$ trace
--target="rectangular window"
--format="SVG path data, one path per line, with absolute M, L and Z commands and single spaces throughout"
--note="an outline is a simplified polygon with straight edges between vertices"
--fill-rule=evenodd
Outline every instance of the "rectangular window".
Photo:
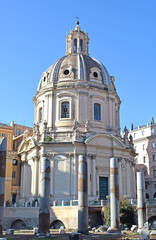
M 77 53 L 77 39 L 74 39 L 74 53 Z
M 134 138 L 136 138 L 136 133 L 134 133 Z
M 154 128 L 151 129 L 152 134 L 154 134 Z
M 15 178 L 16 176 L 16 172 L 14 170 L 12 173 L 12 178 Z
M 6 137 L 9 135 L 2 133 L 0 133 L 0 136 L 8 138 Z
M 155 142 L 152 142 L 152 149 L 156 148 L 155 147 Z
M 152 157 L 152 161 L 155 162 L 156 161 L 155 154 L 153 154 Z
M 83 41 L 84 40 L 80 39 L 80 51 L 83 51 Z
M 20 135 L 21 133 L 21 132 L 18 128 L 16 131 L 16 135 Z
M 145 189 L 149 188 L 148 187 L 146 183 L 145 185 Z
M 94 106 L 94 120 L 101 120 L 101 105 L 97 103 L 95 103 Z
M 43 122 L 42 121 L 42 108 L 43 107 L 39 108 L 39 123 Z
M 156 184 L 154 184 L 154 188 L 156 188 Z
M 142 132 L 142 136 L 144 136 L 144 129 Z
M 156 170 L 153 170 L 153 177 L 156 178 Z
M 69 118 L 69 102 L 62 102 L 61 105 L 61 118 Z
M 143 163 L 146 163 L 146 157 L 144 155 L 143 159 Z
M 15 159 L 13 159 L 12 163 L 15 167 L 16 166 L 18 165 L 18 161 Z
M 143 150 L 145 150 L 145 144 L 143 144 Z

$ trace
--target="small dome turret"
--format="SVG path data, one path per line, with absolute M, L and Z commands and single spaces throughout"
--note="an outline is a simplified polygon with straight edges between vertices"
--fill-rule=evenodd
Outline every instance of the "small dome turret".
M 71 31 L 70 31 L 69 35 L 66 36 L 66 55 L 73 54 L 73 53 L 77 54 L 78 53 L 82 53 L 88 55 L 89 55 L 88 48 L 89 41 L 88 34 L 85 32 L 81 31 L 79 25 L 79 21 L 77 21 L 77 26 L 76 24 L 75 30 Z

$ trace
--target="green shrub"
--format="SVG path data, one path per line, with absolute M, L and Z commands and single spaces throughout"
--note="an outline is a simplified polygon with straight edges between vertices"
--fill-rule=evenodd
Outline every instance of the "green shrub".
M 120 197 L 119 199 L 120 215 L 120 222 L 122 225 L 126 225 L 129 229 L 134 223 L 134 209 L 132 205 L 127 201 L 127 197 Z M 110 206 L 110 202 L 104 210 L 104 221 L 106 225 L 110 226 L 111 219 Z
M 46 142 L 50 142 L 52 138 L 49 136 L 46 137 Z

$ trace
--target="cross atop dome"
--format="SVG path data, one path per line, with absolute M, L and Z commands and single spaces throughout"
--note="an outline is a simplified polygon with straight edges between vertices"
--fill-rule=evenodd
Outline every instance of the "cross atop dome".
M 76 19 L 77 17 L 77 21 L 76 24 L 79 25 L 79 17 L 77 15 Z
M 80 30 L 79 23 L 79 17 L 75 17 L 77 18 L 75 30 L 71 30 L 69 34 L 69 36 L 67 33 L 66 40 L 66 55 L 72 54 L 76 54 L 80 53 L 82 54 L 89 55 L 88 48 L 89 41 L 88 34 L 85 32 Z

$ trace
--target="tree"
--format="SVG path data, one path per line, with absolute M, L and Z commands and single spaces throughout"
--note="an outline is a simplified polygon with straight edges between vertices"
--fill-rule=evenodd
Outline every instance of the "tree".
M 132 205 L 127 201 L 127 197 L 120 197 L 119 199 L 120 215 L 120 222 L 122 225 L 126 225 L 129 229 L 134 223 L 134 209 Z M 110 220 L 111 222 L 110 215 L 110 202 L 104 210 L 104 221 L 106 225 L 110 226 Z

